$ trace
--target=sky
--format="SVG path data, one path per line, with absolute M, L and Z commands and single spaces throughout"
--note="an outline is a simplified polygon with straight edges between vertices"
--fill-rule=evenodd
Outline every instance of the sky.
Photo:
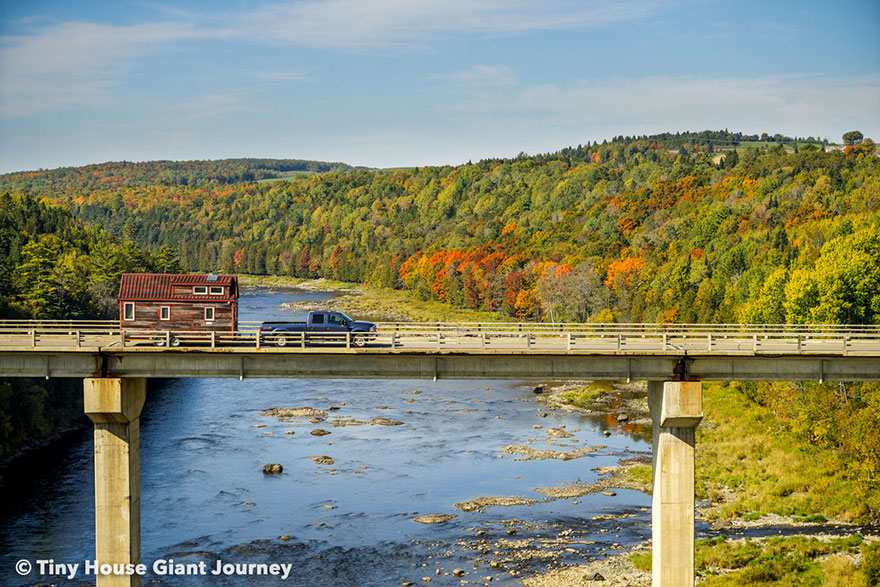
M 706 129 L 821 137 L 838 143 L 849 129 L 880 139 L 880 2 L 874 0 L 302 0 L 288 1 L 216 0 L 196 1 L 0 0 L 0 173 L 113 161 L 180 160 L 250 157 L 312 159 L 375 167 L 456 164 L 485 158 L 544 153 L 617 136 Z

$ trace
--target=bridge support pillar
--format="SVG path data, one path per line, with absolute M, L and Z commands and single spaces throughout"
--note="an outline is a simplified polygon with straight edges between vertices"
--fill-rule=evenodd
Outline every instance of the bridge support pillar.
M 693 586 L 695 582 L 694 561 L 694 480 L 695 430 L 702 418 L 702 391 L 700 382 L 670 382 L 648 381 L 648 401 L 652 419 L 653 443 L 652 554 L 652 587 L 674 587 Z
M 96 559 L 99 565 L 136 565 L 141 562 L 140 527 L 139 426 L 139 418 L 146 396 L 146 380 L 142 378 L 125 379 L 117 378 L 85 378 L 84 383 L 84 410 L 94 425 L 94 440 Z M 97 587 L 140 587 L 142 578 L 136 574 L 102 574 L 96 576 Z

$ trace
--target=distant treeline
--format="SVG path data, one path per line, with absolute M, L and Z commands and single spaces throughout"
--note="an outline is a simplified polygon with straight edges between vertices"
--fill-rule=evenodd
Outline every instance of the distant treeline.
M 115 187 L 185 186 L 200 188 L 218 184 L 229 184 L 276 178 L 287 172 L 295 171 L 316 173 L 352 169 L 347 164 L 291 159 L 265 159 L 246 158 L 209 161 L 156 161 L 136 163 L 123 161 L 97 164 L 80 167 L 68 167 L 46 170 L 17 172 L 0 176 L 0 183 L 7 189 L 26 194 L 41 194 L 60 189 L 69 195 L 73 193 L 85 194 L 94 190 Z

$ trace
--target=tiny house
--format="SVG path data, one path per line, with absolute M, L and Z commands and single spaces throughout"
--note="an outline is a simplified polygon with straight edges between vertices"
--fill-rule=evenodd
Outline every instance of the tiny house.
M 239 295 L 237 277 L 233 275 L 140 274 L 122 274 L 118 299 L 120 328 L 134 330 L 143 329 L 169 331 L 236 331 L 238 322 L 237 300 Z

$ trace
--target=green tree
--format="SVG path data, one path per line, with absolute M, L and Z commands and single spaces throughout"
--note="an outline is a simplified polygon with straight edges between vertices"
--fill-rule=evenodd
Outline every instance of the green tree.
M 865 136 L 860 131 L 854 130 L 843 134 L 842 138 L 845 145 L 854 145 L 860 143 Z
M 724 156 L 724 167 L 731 169 L 737 165 L 739 161 L 739 156 L 737 150 L 734 148 Z
M 45 234 L 24 246 L 21 255 L 22 261 L 15 271 L 15 280 L 21 299 L 25 302 L 28 313 L 33 317 L 56 318 L 64 318 L 64 292 L 55 268 L 63 253 L 63 244 L 60 238 L 53 234 Z
M 780 324 L 785 322 L 786 316 L 784 304 L 786 298 L 785 287 L 788 276 L 787 268 L 781 267 L 772 272 L 765 280 L 758 296 L 746 303 L 741 312 L 741 322 L 749 324 Z
M 172 274 L 181 272 L 181 265 L 177 255 L 173 249 L 167 245 L 162 245 L 158 253 L 155 255 L 154 264 L 156 271 L 162 273 L 170 273 Z
M 873 324 L 880 322 L 880 250 L 880 230 L 875 226 L 827 242 L 821 249 L 820 255 L 813 268 L 805 267 L 795 270 L 785 288 L 786 300 L 784 304 L 788 322 L 800 323 Z

